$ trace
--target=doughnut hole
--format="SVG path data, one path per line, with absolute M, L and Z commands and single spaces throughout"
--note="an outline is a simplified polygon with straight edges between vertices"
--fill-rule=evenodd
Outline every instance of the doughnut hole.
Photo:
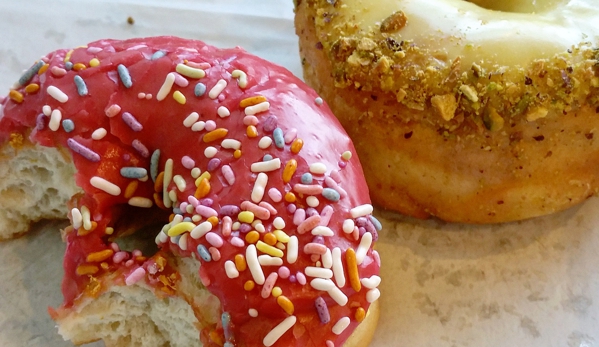
M 548 12 L 555 9 L 559 6 L 568 2 L 568 0 L 464 0 L 477 5 L 485 9 L 496 11 L 515 13 L 525 13 L 530 14 Z

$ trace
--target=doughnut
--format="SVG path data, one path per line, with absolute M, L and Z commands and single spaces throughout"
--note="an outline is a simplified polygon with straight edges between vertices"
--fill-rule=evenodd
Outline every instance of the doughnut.
M 598 27 L 599 10 L 593 1 L 475 1 L 441 0 L 424 2 L 392 0 L 379 2 L 340 0 L 301 0 L 296 2 L 295 22 L 306 81 L 325 99 L 353 140 L 364 167 L 373 202 L 379 206 L 419 218 L 436 217 L 446 221 L 472 223 L 496 223 L 520 220 L 567 209 L 598 193 L 599 187 L 599 142 L 593 137 L 599 125 Z
M 66 161 L 76 187 L 66 202 L 70 224 L 62 232 L 67 247 L 64 258 L 63 305 L 49 312 L 59 325 L 60 334 L 78 344 L 100 339 L 113 346 L 163 345 L 244 346 L 367 346 L 376 328 L 380 257 L 373 248 L 382 224 L 375 218 L 361 166 L 350 139 L 321 98 L 285 69 L 251 55 L 240 48 L 219 49 L 198 41 L 172 37 L 154 37 L 125 40 L 101 40 L 70 50 L 62 49 L 48 54 L 28 68 L 0 104 L 0 130 L 4 153 L 14 153 L 2 163 L 10 168 L 17 161 L 29 160 L 30 170 L 42 170 L 30 159 L 20 157 L 21 153 L 52 150 L 55 161 Z M 143 247 L 128 249 L 123 242 L 131 238 Z M 159 250 L 153 255 L 142 250 L 153 246 Z M 351 334 L 360 325 L 359 335 Z

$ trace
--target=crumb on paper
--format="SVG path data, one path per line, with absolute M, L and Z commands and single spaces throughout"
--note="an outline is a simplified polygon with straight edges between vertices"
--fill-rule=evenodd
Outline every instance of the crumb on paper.
M 131 25 L 133 25 L 135 22 L 133 17 L 131 16 L 130 15 L 127 19 L 127 23 Z

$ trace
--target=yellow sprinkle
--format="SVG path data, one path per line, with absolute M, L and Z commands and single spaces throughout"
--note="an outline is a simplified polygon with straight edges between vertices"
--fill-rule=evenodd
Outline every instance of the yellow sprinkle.
M 286 164 L 283 172 L 282 179 L 283 177 L 283 182 L 286 183 L 290 182 L 291 179 L 297 168 L 297 161 L 294 159 L 290 159 Z
M 100 265 L 102 269 L 107 270 L 109 269 L 109 264 L 106 262 L 102 262 Z
M 67 52 L 65 56 L 64 61 L 65 63 L 70 61 L 71 56 L 73 52 L 73 50 L 71 50 Z
M 15 90 L 10 90 L 9 95 L 10 99 L 17 103 L 22 103 L 24 98 L 22 93 L 19 92 Z
M 100 65 L 100 61 L 96 58 L 94 58 L 89 61 L 90 68 L 91 67 L 96 67 Z
M 244 223 L 248 223 L 248 224 L 253 222 L 255 217 L 253 212 L 247 211 L 243 211 L 238 214 L 238 219 L 239 221 Z
M 139 184 L 137 180 L 133 181 L 131 181 L 127 186 L 125 190 L 124 197 L 127 199 L 131 198 L 134 194 Z
M 271 295 L 272 293 L 273 297 L 277 298 L 282 295 L 282 289 L 280 287 L 276 286 L 271 290 Z
M 249 125 L 246 130 L 246 133 L 249 138 L 253 138 L 257 137 L 258 133 L 256 127 L 253 125 Z
M 40 87 L 39 85 L 35 83 L 31 83 L 25 87 L 25 92 L 29 94 L 31 94 L 35 93 L 39 91 Z
M 342 159 L 346 161 L 349 161 L 352 157 L 352 152 L 350 151 L 346 151 L 342 153 Z
M 277 240 L 276 236 L 272 233 L 268 232 L 270 233 L 266 233 L 263 238 L 265 243 L 271 246 L 272 246 L 276 245 L 277 241 Z
M 246 291 L 250 291 L 255 287 L 255 283 L 251 280 L 249 280 L 244 283 L 244 288 Z
M 302 148 L 303 146 L 303 140 L 299 138 L 296 138 L 292 143 L 290 149 L 293 154 L 298 154 Z
M 96 273 L 100 270 L 99 269 L 96 265 L 91 265 L 81 264 L 83 265 L 79 265 L 76 270 L 77 275 L 83 276 L 86 275 L 91 275 Z
M 110 227 L 106 227 L 105 230 L 105 234 L 108 235 L 112 235 L 114 232 L 114 228 Z
M 173 98 L 180 104 L 185 105 L 186 103 L 186 97 L 179 91 L 175 91 L 173 94 Z
M 287 192 L 284 198 L 286 202 L 291 203 L 295 202 L 296 201 L 296 197 L 294 193 L 292 192 Z
M 200 199 L 206 197 L 210 191 L 211 187 L 209 180 L 205 178 L 200 181 L 200 182 L 194 194 L 195 199 Z
M 190 231 L 197 226 L 194 223 L 190 222 L 181 222 L 171 227 L 167 232 L 168 236 L 173 237 Z
M 245 238 L 246 242 L 253 244 L 254 243 L 258 242 L 260 235 L 257 231 L 253 230 L 255 231 L 250 231 L 250 232 L 246 234 Z
M 357 322 L 362 322 L 366 316 L 366 312 L 363 307 L 358 307 L 355 313 L 355 318 Z
M 353 248 L 348 248 L 346 251 L 346 260 L 349 280 L 352 288 L 357 292 L 360 292 L 361 286 L 357 265 L 356 254 Z
M 228 133 L 228 130 L 224 128 L 219 128 L 207 133 L 203 136 L 203 142 L 207 143 L 210 142 L 224 138 Z
M 243 108 L 256 105 L 262 102 L 266 102 L 267 98 L 261 95 L 259 95 L 255 96 L 249 97 L 240 101 L 240 107 Z
M 94 262 L 101 262 L 110 258 L 114 253 L 115 252 L 111 249 L 107 249 L 100 251 L 91 253 L 87 255 L 86 260 L 86 261 L 91 263 Z
M 246 270 L 247 266 L 245 259 L 245 257 L 241 254 L 237 254 L 234 259 L 236 268 L 239 272 Z
M 218 217 L 214 216 L 212 216 L 207 219 L 208 223 L 209 222 L 214 226 L 212 227 L 216 227 L 219 223 L 219 221 Z
M 38 75 L 41 75 L 46 72 L 49 67 L 49 64 L 44 64 L 40 69 L 38 72 Z
M 262 252 L 272 256 L 275 257 L 283 257 L 284 253 L 281 250 L 267 244 L 261 241 L 257 241 L 256 248 Z
M 77 63 L 73 65 L 73 70 L 78 71 L 86 69 L 86 68 L 85 64 L 81 63 Z
M 239 159 L 241 157 L 242 153 L 242 151 L 238 149 L 239 150 L 235 150 L 234 153 L 234 157 L 235 159 Z
M 177 72 L 184 76 L 191 78 L 197 79 L 205 77 L 206 75 L 205 71 L 201 69 L 191 67 L 184 64 L 178 64 L 176 67 L 176 72 Z
M 195 184 L 197 188 L 198 187 L 204 178 L 205 179 L 209 180 L 211 179 L 211 175 L 208 171 L 204 172 L 195 180 Z
M 273 233 L 276 236 L 277 240 L 283 243 L 287 243 L 288 242 L 290 238 L 284 231 L 280 230 L 274 230 Z
M 287 314 L 292 315 L 294 312 L 294 306 L 292 302 L 286 297 L 282 295 L 281 295 L 277 297 L 277 302 L 278 304 Z

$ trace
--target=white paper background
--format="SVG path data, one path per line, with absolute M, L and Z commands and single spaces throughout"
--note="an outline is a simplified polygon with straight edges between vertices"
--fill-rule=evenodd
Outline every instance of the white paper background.
M 385 228 L 378 246 L 383 259 L 382 314 L 373 346 L 470 346 L 599 347 L 599 250 L 599 200 L 591 199 L 583 205 L 555 215 L 507 225 L 471 226 L 448 224 L 434 220 L 420 221 L 385 212 L 378 214 Z M 0 94 L 5 94 L 23 70 L 41 55 L 58 48 L 74 47 L 101 38 L 123 38 L 169 34 L 198 39 L 223 47 L 241 45 L 249 51 L 285 66 L 297 75 L 302 75 L 293 26 L 292 0 L 264 1 L 157 1 L 1 0 L 0 6 Z M 57 230 L 62 224 L 54 222 L 37 225 L 28 236 L 10 242 L 0 243 L 0 346 L 71 346 L 58 337 L 46 309 L 61 303 L 60 285 L 63 246 Z M 126 24 L 128 15 L 134 17 L 135 25 Z

